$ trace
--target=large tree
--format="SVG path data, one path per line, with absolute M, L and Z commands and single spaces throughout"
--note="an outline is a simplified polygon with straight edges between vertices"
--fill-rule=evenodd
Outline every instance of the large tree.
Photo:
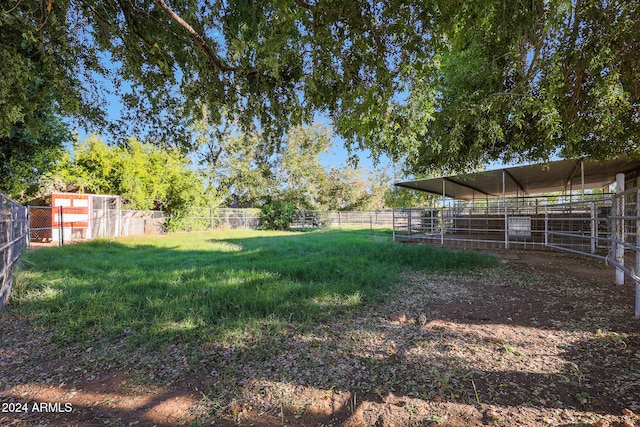
M 421 141 L 409 162 L 411 170 L 425 172 L 434 167 L 444 171 L 465 169 L 489 160 L 523 161 L 528 160 L 547 160 L 554 155 L 571 158 L 587 156 L 602 159 L 622 154 L 640 156 L 640 40 L 640 3 L 623 0 L 595 0 L 490 2 L 477 0 L 463 3 L 453 14 L 443 16 L 441 29 L 446 44 L 434 58 L 438 61 L 437 70 L 429 76 L 424 89 L 410 92 L 410 102 L 419 106 L 411 113 L 418 116 L 424 111 L 423 104 L 433 107 L 427 126 L 405 126 L 400 137 Z
M 162 210 L 169 215 L 178 216 L 185 216 L 191 207 L 210 206 L 213 199 L 206 193 L 203 179 L 193 170 L 189 160 L 179 153 L 178 149 L 162 149 L 150 144 L 145 144 L 133 138 L 128 139 L 126 146 L 116 146 L 106 144 L 96 136 L 92 135 L 75 143 L 71 155 L 57 165 L 56 170 L 52 171 L 43 184 L 48 190 L 59 191 L 71 190 L 83 193 L 90 193 L 120 195 L 123 199 L 125 206 L 130 209 L 149 209 Z
M 638 154 L 640 68 L 638 64 L 640 13 L 637 2 L 625 0 L 443 0 L 439 1 L 231 0 L 226 2 L 149 0 L 103 2 L 95 0 L 24 0 L 1 7 L 0 18 L 2 41 L 0 66 L 7 81 L 0 94 L 0 134 L 7 134 L 11 124 L 42 101 L 37 88 L 47 87 L 61 113 L 100 124 L 104 116 L 100 85 L 110 80 L 129 111 L 123 116 L 158 141 L 189 147 L 187 119 L 200 116 L 207 105 L 210 125 L 217 126 L 230 118 L 247 131 L 258 125 L 269 143 L 276 147 L 289 126 L 312 121 L 315 112 L 327 113 L 337 133 L 351 146 L 367 147 L 376 155 L 384 153 L 395 159 L 405 159 L 411 171 L 468 169 L 494 159 L 545 159 L 561 150 L 563 155 L 604 157 L 618 153 Z

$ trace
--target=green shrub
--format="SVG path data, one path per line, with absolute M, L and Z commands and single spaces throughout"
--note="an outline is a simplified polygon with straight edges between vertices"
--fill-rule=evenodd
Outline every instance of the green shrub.
M 288 202 L 280 200 L 268 199 L 263 205 L 260 212 L 260 218 L 263 229 L 268 230 L 288 230 L 293 218 L 295 211 L 294 206 Z

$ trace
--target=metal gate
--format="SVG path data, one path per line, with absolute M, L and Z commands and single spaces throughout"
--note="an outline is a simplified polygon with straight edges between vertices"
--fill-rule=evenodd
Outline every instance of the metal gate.
M 625 276 L 633 281 L 636 287 L 635 316 L 640 317 L 640 278 L 638 270 L 640 263 L 640 188 L 633 188 L 599 200 L 586 201 L 550 206 L 545 214 L 545 246 L 556 249 L 602 259 L 616 268 L 616 284 L 621 285 L 625 283 Z
M 60 239 L 62 237 L 62 233 L 58 233 L 58 236 L 55 242 L 53 240 L 52 212 L 54 208 L 47 206 L 28 206 L 29 218 L 29 236 L 28 243 L 55 243 L 61 244 Z

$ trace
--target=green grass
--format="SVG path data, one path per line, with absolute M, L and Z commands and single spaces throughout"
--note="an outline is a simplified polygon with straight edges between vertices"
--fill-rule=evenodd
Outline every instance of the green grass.
M 14 287 L 11 308 L 53 329 L 57 339 L 69 342 L 108 340 L 124 337 L 131 343 L 160 343 L 186 339 L 198 340 L 255 339 L 291 323 L 299 325 L 354 311 L 363 304 L 375 304 L 398 282 L 403 271 L 420 271 L 438 272 L 494 265 L 496 261 L 492 255 L 473 252 L 457 252 L 424 246 L 396 244 L 384 236 L 327 231 L 299 233 L 243 231 L 221 231 L 175 234 L 167 236 L 95 241 L 56 248 L 38 249 L 25 254 Z

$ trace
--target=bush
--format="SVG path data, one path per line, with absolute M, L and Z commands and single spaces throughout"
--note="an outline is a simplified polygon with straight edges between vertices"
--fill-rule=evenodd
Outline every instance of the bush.
M 263 228 L 267 230 L 288 230 L 293 218 L 295 211 L 294 206 L 290 203 L 280 200 L 276 200 L 270 199 L 265 202 L 262 207 L 260 213 L 260 219 Z

